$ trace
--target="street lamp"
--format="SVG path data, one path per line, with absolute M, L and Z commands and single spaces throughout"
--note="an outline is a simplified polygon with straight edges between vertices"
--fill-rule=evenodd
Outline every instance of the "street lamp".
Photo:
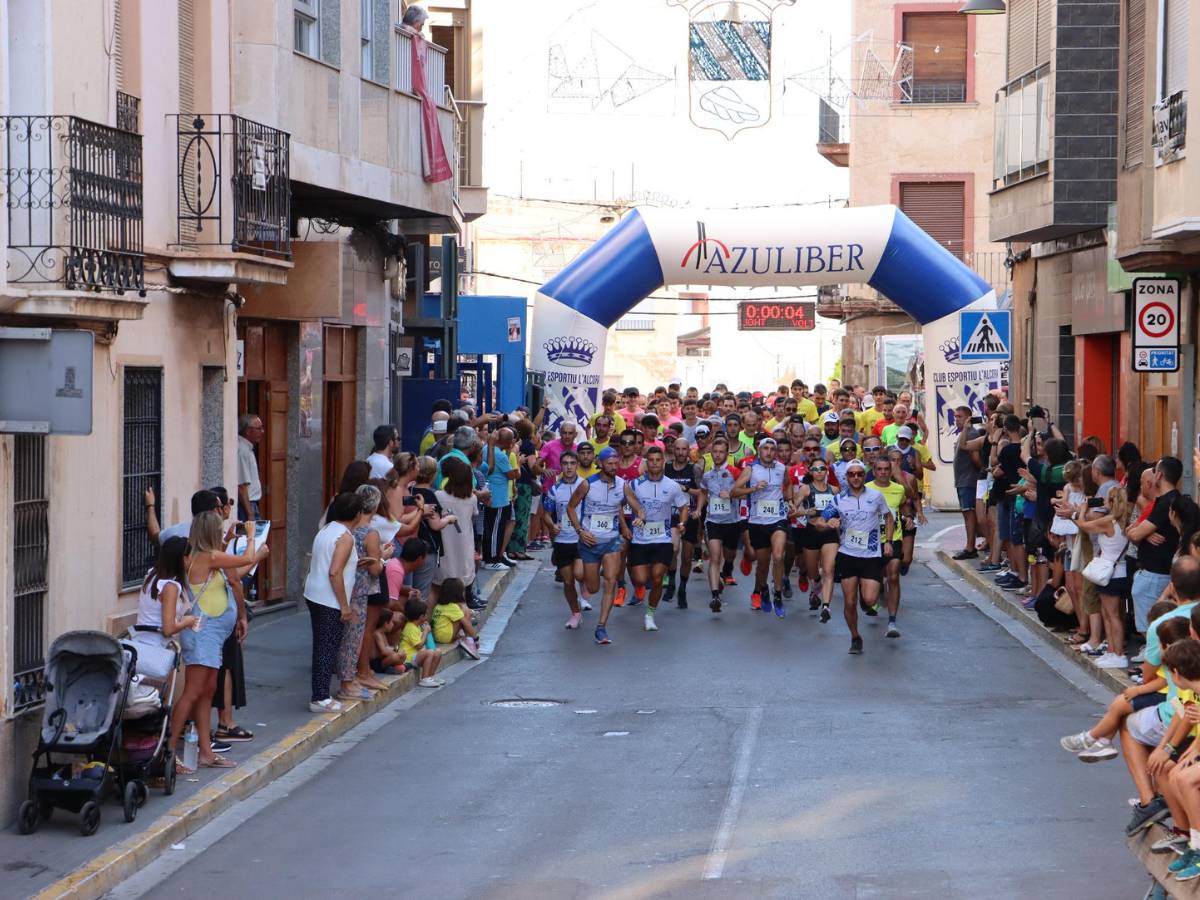
M 959 13 L 969 15 L 983 15 L 1002 14 L 1006 12 L 1006 5 L 1004 0 L 969 0 L 960 8 Z

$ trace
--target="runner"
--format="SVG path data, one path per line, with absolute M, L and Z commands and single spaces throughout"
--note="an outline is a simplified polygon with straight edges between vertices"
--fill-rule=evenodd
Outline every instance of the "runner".
M 593 595 L 601 588 L 601 575 L 603 580 L 601 613 L 594 637 L 597 644 L 611 644 L 606 627 L 616 596 L 623 546 L 622 536 L 628 538 L 628 531 L 620 515 L 624 494 L 625 481 L 616 474 L 617 454 L 609 447 L 598 456 L 601 466 L 600 472 L 585 481 L 581 481 L 573 493 L 567 509 L 568 520 L 579 536 L 579 551 L 583 564 L 587 591 Z
M 725 437 L 719 436 L 712 441 L 713 467 L 701 475 L 700 505 L 706 511 L 705 532 L 709 555 L 708 578 L 712 596 L 709 608 L 716 613 L 721 612 L 723 590 L 726 583 L 732 582 L 731 572 L 743 528 L 743 522 L 739 514 L 739 505 L 732 495 L 732 490 L 742 472 L 738 467 L 728 462 L 729 442 Z
M 649 446 L 646 450 L 646 473 L 634 481 L 625 483 L 624 490 L 625 501 L 633 511 L 633 535 L 629 550 L 630 573 L 639 595 L 649 583 L 649 598 L 644 620 L 645 631 L 658 631 L 655 615 L 663 590 L 663 580 L 672 562 L 674 536 L 680 533 L 688 520 L 689 495 L 674 481 L 664 476 L 665 457 L 661 447 Z M 678 511 L 680 525 L 672 527 L 673 511 Z
M 909 459 L 900 447 L 890 447 L 887 452 L 892 464 L 892 477 L 897 478 L 903 482 L 908 492 L 908 498 L 902 520 L 902 556 L 900 568 L 900 576 L 908 574 L 913 558 L 918 524 L 923 525 L 928 524 L 923 509 L 921 489 L 921 482 L 911 469 L 905 466 Z
M 643 467 L 643 461 L 640 450 L 644 435 L 639 429 L 631 428 L 623 432 L 618 441 L 619 454 L 616 475 L 626 482 L 633 481 L 641 475 Z M 621 561 L 614 604 L 619 607 L 625 605 L 627 598 L 625 575 L 627 571 L 627 547 L 623 544 L 621 548 Z M 625 505 L 622 512 L 627 532 L 632 516 L 631 510 Z M 632 605 L 636 605 L 641 602 L 641 596 L 635 595 Z
M 785 617 L 782 592 L 784 554 L 788 531 L 787 511 L 784 504 L 791 499 L 792 489 L 783 466 L 775 461 L 776 441 L 771 438 L 765 438 L 758 444 L 758 457 L 744 468 L 732 492 L 733 496 L 747 496 L 749 500 L 749 541 L 756 557 L 757 567 L 754 591 L 751 596 L 752 609 L 775 613 L 780 619 Z M 773 603 L 768 588 L 768 573 L 772 576 L 774 591 Z
M 829 459 L 835 478 L 840 485 L 846 484 L 846 472 L 851 462 L 857 461 L 858 446 L 853 438 L 843 438 L 838 445 L 838 457 Z M 832 455 L 833 447 L 828 449 Z
M 697 500 L 700 494 L 700 473 L 697 465 L 689 460 L 690 446 L 686 438 L 680 437 L 672 443 L 672 459 L 664 468 L 666 477 L 677 483 L 689 497 L 690 505 L 688 518 L 678 537 L 673 539 L 673 555 L 664 597 L 668 600 L 677 598 L 677 608 L 687 609 L 686 587 L 700 534 L 700 517 L 698 513 Z
M 814 611 L 820 606 L 820 619 L 823 624 L 831 618 L 830 610 L 834 581 L 834 572 L 839 542 L 839 534 L 835 491 L 828 481 L 830 470 L 825 460 L 817 460 L 811 465 L 808 475 L 808 490 L 804 499 L 807 510 L 807 525 L 804 536 L 804 556 L 810 582 L 809 608 Z
M 900 633 L 896 622 L 900 600 L 900 571 L 903 553 L 902 548 L 903 535 L 902 510 L 907 505 L 909 492 L 902 481 L 892 479 L 892 464 L 890 460 L 882 457 L 875 460 L 872 481 L 868 483 L 868 488 L 877 491 L 884 497 L 892 518 L 892 525 L 882 533 L 882 541 L 891 543 L 892 547 L 890 558 L 885 556 L 883 567 L 885 580 L 882 586 L 888 611 L 888 626 L 885 637 L 899 639 Z M 878 615 L 878 607 L 866 608 L 867 615 Z
M 551 561 L 562 581 L 564 594 L 571 612 L 565 628 L 575 630 L 580 626 L 583 611 L 590 610 L 592 606 L 585 600 L 581 600 L 575 583 L 584 583 L 583 563 L 579 555 L 579 537 L 566 512 L 572 497 L 581 480 L 578 474 L 578 462 L 575 452 L 565 450 L 560 457 L 561 474 L 543 495 L 543 518 L 553 541 Z
M 851 635 L 850 654 L 863 653 L 863 641 L 858 632 L 858 599 L 860 591 L 867 606 L 876 606 L 882 577 L 881 545 L 883 555 L 890 557 L 892 550 L 891 542 L 880 542 L 881 518 L 885 533 L 890 534 L 895 526 L 892 515 L 882 494 L 865 488 L 866 469 L 862 462 L 855 460 L 847 465 L 847 487 L 836 499 L 837 519 L 839 523 L 839 548 L 835 564 L 835 580 L 841 584 L 844 601 L 844 616 Z

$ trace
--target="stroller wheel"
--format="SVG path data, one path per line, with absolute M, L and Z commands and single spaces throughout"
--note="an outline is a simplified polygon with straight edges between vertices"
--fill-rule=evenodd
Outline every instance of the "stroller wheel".
M 97 831 L 100 823 L 100 809 L 98 804 L 94 801 L 87 801 L 83 805 L 80 811 L 79 831 L 84 836 L 91 836 Z
M 136 784 L 138 791 L 138 806 L 140 807 L 145 805 L 149 798 L 149 789 L 145 781 L 138 780 Z
M 177 773 L 174 752 L 167 750 L 163 756 L 163 765 L 164 769 L 163 776 L 164 780 L 163 787 L 164 793 L 167 797 L 175 793 Z
M 37 805 L 32 800 L 26 800 L 20 805 L 18 815 L 18 830 L 20 834 L 25 835 L 31 834 L 35 832 L 39 824 L 39 810 Z
M 123 809 L 125 821 L 130 824 L 136 820 L 139 805 L 140 793 L 137 782 L 130 781 L 125 784 L 123 794 Z

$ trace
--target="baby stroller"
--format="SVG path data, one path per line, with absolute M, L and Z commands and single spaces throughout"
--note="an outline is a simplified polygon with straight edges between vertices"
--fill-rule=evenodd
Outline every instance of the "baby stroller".
M 131 626 L 126 641 L 136 649 L 136 674 L 132 682 L 124 713 L 118 767 L 121 779 L 136 784 L 139 806 L 148 798 L 147 782 L 160 777 L 164 793 L 169 796 L 174 793 L 177 775 L 173 750 L 168 746 L 173 698 L 180 665 L 180 651 L 178 643 L 164 636 L 159 628 L 147 626 Z
M 34 753 L 28 799 L 20 805 L 17 827 L 22 834 L 30 834 L 59 807 L 79 814 L 79 830 L 85 837 L 94 834 L 100 825 L 100 803 L 116 789 L 121 792 L 127 821 L 133 821 L 144 789 L 132 781 L 126 781 L 114 761 L 120 750 L 123 714 L 136 665 L 137 649 L 99 631 L 76 631 L 64 633 L 52 643 L 45 665 L 46 700 L 38 745 Z M 61 755 L 84 757 L 85 761 L 62 761 Z

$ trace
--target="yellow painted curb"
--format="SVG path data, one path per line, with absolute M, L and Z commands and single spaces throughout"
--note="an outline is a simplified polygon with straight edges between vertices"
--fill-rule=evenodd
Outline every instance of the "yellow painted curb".
M 235 803 L 247 798 L 416 686 L 416 678 L 411 672 L 400 676 L 382 677 L 388 687 L 369 700 L 350 702 L 340 713 L 317 716 L 192 796 L 160 814 L 148 828 L 108 849 L 90 861 L 34 895 L 34 900 L 95 900 L 153 861 L 173 844 L 181 842 Z M 489 597 L 488 605 L 479 615 L 481 625 L 486 621 L 517 570 L 489 576 L 482 592 Z M 465 657 L 462 651 L 454 647 L 444 651 L 444 666 L 454 665 Z

